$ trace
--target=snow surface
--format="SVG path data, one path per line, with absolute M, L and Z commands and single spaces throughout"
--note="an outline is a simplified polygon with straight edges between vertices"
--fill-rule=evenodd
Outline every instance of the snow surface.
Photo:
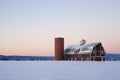
M 91 62 L 73 61 L 0 61 L 0 80 L 120 80 L 120 63 L 119 61 L 115 61 L 97 62 Z

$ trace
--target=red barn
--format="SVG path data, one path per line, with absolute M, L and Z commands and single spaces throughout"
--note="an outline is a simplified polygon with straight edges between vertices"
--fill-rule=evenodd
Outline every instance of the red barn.
M 105 54 L 106 54 L 104 49 L 101 43 L 102 42 L 92 43 L 86 44 L 86 41 L 84 40 L 82 40 L 80 45 L 73 45 L 66 48 L 65 50 L 62 48 L 64 48 L 64 39 L 63 38 L 59 38 L 59 41 L 63 43 L 61 44 L 58 43 L 58 42 L 54 44 L 59 44 L 55 47 L 58 47 L 56 51 L 57 53 L 56 54 L 57 56 L 55 56 L 56 60 L 71 60 L 86 61 L 105 61 Z M 61 47 L 62 49 L 58 49 Z M 61 56 L 58 57 L 59 54 Z M 62 50 L 61 52 L 60 50 L 61 50 Z M 63 56 L 64 54 L 64 58 Z M 64 53 L 63 51 L 64 50 Z

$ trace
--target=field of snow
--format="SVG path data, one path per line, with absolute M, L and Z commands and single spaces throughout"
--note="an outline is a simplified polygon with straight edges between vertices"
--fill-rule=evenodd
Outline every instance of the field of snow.
M 110 61 L 102 62 L 90 62 L 72 61 L 0 61 L 0 80 L 120 80 L 120 62 L 118 61 L 114 62 Z

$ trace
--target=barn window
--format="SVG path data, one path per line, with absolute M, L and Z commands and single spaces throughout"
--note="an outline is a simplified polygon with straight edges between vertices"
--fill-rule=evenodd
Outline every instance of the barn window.
M 100 56 L 100 52 L 98 52 L 97 51 L 96 56 Z
M 105 54 L 101 54 L 101 56 L 105 56 Z
M 95 61 L 101 61 L 103 59 L 100 57 L 95 57 Z
M 92 53 L 91 56 L 95 56 L 96 55 Z

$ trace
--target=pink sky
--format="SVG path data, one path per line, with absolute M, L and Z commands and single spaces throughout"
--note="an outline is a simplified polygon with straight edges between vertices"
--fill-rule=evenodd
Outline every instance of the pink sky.
M 120 30 L 120 1 L 118 0 L 102 0 L 98 1 L 94 0 L 90 1 L 89 0 L 85 1 L 79 0 L 63 0 L 55 1 L 57 0 L 47 1 L 49 0 L 41 1 L 22 0 L 18 1 L 2 0 L 0 2 L 0 51 L 0 55 L 54 55 L 54 38 L 57 37 L 64 37 L 65 39 L 65 48 L 70 45 L 79 44 L 80 40 L 83 39 L 87 40 L 87 43 L 96 42 L 102 42 L 104 48 L 107 53 L 120 53 Z

